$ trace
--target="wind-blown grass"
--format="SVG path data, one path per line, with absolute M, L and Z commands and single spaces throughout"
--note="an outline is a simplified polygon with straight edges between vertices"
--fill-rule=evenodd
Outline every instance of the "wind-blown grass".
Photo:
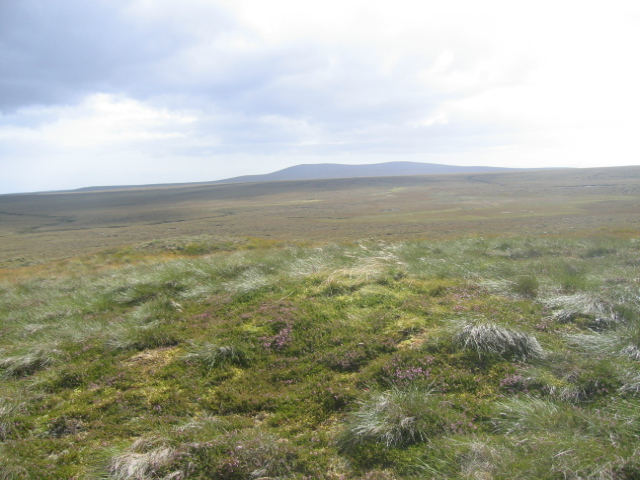
M 453 340 L 454 347 L 461 350 L 473 352 L 479 356 L 495 355 L 506 358 L 514 358 L 523 360 L 540 358 L 544 357 L 544 351 L 534 336 L 508 328 L 496 325 L 492 323 L 483 321 L 463 323 L 457 327 Z
M 112 457 L 108 467 L 109 479 L 116 480 L 147 480 L 160 478 L 164 480 L 185 478 L 185 472 L 180 470 L 166 471 L 175 462 L 179 454 L 176 449 L 160 440 L 143 438 L 138 440 L 126 451 Z
M 457 425 L 464 416 L 453 409 L 450 401 L 445 397 L 428 388 L 412 388 L 407 390 L 395 389 L 375 394 L 369 399 L 361 404 L 359 409 L 352 413 L 348 424 L 339 441 L 341 448 L 346 450 L 367 442 L 372 442 L 381 444 L 388 448 L 405 446 L 426 441 L 433 437 L 455 429 Z
M 582 334 L 577 334 L 568 336 L 569 341 L 581 348 L 597 355 L 610 355 L 630 358 L 635 361 L 640 361 L 640 322 L 637 321 L 618 323 L 617 328 L 602 333 Z
M 224 479 L 231 480 L 266 478 L 338 480 L 438 478 L 632 478 L 640 467 L 636 453 L 640 448 L 640 373 L 638 352 L 640 241 L 612 239 L 474 238 L 437 242 L 380 243 L 375 241 L 307 247 L 287 246 L 226 251 L 192 248 L 189 256 L 146 256 L 98 268 L 97 260 L 69 262 L 48 276 L 39 271 L 0 283 L 0 478 Z
M 242 349 L 232 345 L 221 346 L 209 343 L 205 343 L 197 348 L 192 352 L 184 356 L 185 360 L 194 360 L 203 364 L 206 368 L 210 369 L 218 367 L 223 367 L 228 365 L 245 366 L 249 363 L 249 357 L 246 352 Z
M 59 360 L 60 355 L 60 351 L 52 347 L 36 345 L 21 352 L 14 352 L 7 356 L 0 357 L 0 373 L 5 376 L 10 377 L 22 377 L 27 376 L 54 364 Z
M 16 420 L 24 406 L 22 403 L 5 399 L 0 399 L 0 441 L 6 441 L 16 430 Z

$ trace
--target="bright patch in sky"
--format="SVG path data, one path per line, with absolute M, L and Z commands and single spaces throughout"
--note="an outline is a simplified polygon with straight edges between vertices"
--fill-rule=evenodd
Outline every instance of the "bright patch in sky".
M 636 137 L 640 127 L 640 69 L 636 58 L 640 40 L 640 4 L 619 0 L 603 3 L 542 0 L 528 3 L 497 0 L 412 1 L 332 0 L 303 2 L 288 0 L 122 0 L 22 0 L 18 2 L 0 2 L 0 167 L 0 193 L 75 188 L 92 185 L 164 183 L 211 180 L 273 171 L 300 163 L 371 163 L 402 160 L 465 165 L 582 167 L 638 164 L 640 151 Z
M 30 112 L 33 117 L 44 116 L 56 118 L 36 127 L 24 127 L 20 129 L 22 138 L 36 142 L 40 141 L 54 148 L 100 147 L 137 141 L 152 141 L 187 136 L 183 131 L 185 125 L 196 121 L 195 117 L 186 116 L 151 107 L 129 98 L 119 98 L 106 94 L 95 94 L 85 97 L 78 105 L 71 107 L 50 107 L 43 110 Z M 10 140 L 11 134 L 4 137 Z

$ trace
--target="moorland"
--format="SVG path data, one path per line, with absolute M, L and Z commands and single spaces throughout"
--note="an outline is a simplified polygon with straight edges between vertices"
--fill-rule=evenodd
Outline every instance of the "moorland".
M 14 266 L 79 255 L 112 247 L 174 238 L 203 236 L 223 240 L 253 237 L 275 241 L 318 242 L 365 239 L 401 240 L 427 238 L 455 238 L 466 235 L 576 235 L 627 230 L 636 231 L 640 224 L 640 167 L 529 171 L 514 173 L 363 178 L 144 188 L 68 193 L 0 195 L 0 265 Z
M 362 480 L 425 479 L 637 479 L 640 472 L 640 167 L 485 174 L 299 181 L 0 196 L 0 479 L 291 479 Z

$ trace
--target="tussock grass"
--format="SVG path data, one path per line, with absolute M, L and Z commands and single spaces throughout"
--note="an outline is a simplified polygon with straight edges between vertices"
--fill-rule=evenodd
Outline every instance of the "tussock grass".
M 534 298 L 537 296 L 540 285 L 537 277 L 529 275 L 521 275 L 514 281 L 511 288 L 513 292 L 519 295 L 530 298 Z
M 444 433 L 462 417 L 452 410 L 450 402 L 446 398 L 427 388 L 413 388 L 408 390 L 395 389 L 373 395 L 370 399 L 360 404 L 360 408 L 352 414 L 346 429 L 339 440 L 340 447 L 344 450 L 349 450 L 360 444 L 372 442 L 381 444 L 388 448 L 404 446 L 427 441 L 431 437 Z
M 170 319 L 181 312 L 182 310 L 181 304 L 171 298 L 163 297 L 157 297 L 134 308 L 131 312 L 130 317 L 137 323 L 145 323 Z
M 617 401 L 603 409 L 586 410 L 573 405 L 531 397 L 519 397 L 496 403 L 497 416 L 494 422 L 499 431 L 520 440 L 507 445 L 508 454 L 502 462 L 501 471 L 532 478 L 626 478 L 626 472 L 635 470 L 637 462 L 627 456 L 626 444 L 638 433 L 637 404 Z M 617 451 L 622 455 L 612 454 Z
M 22 377 L 30 375 L 49 366 L 54 364 L 59 360 L 61 352 L 57 349 L 51 347 L 34 345 L 29 350 L 22 352 L 0 357 L 0 372 L 3 376 L 10 377 Z
M 606 328 L 613 325 L 619 320 L 614 310 L 615 304 L 610 301 L 595 296 L 591 293 L 579 293 L 570 295 L 557 295 L 548 297 L 544 299 L 544 304 L 554 310 L 551 316 L 554 320 L 564 323 L 570 322 L 581 316 L 591 319 L 594 327 Z
M 637 268 L 640 263 L 640 242 L 614 239 L 506 238 L 472 237 L 440 242 L 385 243 L 374 241 L 306 247 L 231 245 L 226 251 L 195 244 L 175 252 L 161 248 L 157 257 L 134 248 L 28 273 L 0 284 L 0 478 L 98 478 L 281 479 L 504 478 L 633 478 L 639 468 L 640 371 L 638 367 L 640 302 Z
M 244 350 L 238 347 L 231 345 L 220 346 L 215 344 L 205 343 L 197 348 L 192 352 L 184 356 L 185 360 L 194 360 L 203 364 L 209 369 L 230 365 L 245 366 L 250 362 L 249 356 Z
M 538 359 L 544 357 L 544 351 L 534 336 L 508 328 L 497 325 L 493 323 L 481 320 L 479 321 L 465 322 L 456 327 L 456 331 L 453 337 L 454 348 L 475 353 L 480 357 L 490 355 L 495 355 L 506 358 L 514 358 L 524 360 Z
M 618 375 L 621 382 L 620 390 L 623 392 L 630 393 L 634 395 L 640 394 L 640 370 L 635 362 L 631 364 L 619 366 Z
M 236 294 L 245 294 L 257 291 L 268 286 L 271 283 L 267 275 L 260 269 L 249 268 L 251 269 L 243 271 L 237 278 L 225 285 L 227 290 Z
M 619 322 L 616 328 L 603 333 L 581 334 L 568 335 L 568 340 L 579 348 L 597 355 L 604 355 L 626 357 L 636 361 L 640 361 L 640 321 L 633 321 L 631 322 Z
M 458 478 L 468 480 L 478 480 L 494 478 L 504 472 L 503 466 L 507 463 L 511 453 L 502 445 L 495 442 L 489 437 L 479 437 L 475 435 L 464 437 L 457 436 L 444 438 L 442 443 L 433 446 L 427 459 L 418 461 L 415 468 L 422 474 L 434 479 L 443 479 Z
M 6 399 L 0 399 L 0 441 L 5 441 L 13 434 L 16 429 L 17 419 L 18 417 L 25 407 L 23 403 Z
M 126 451 L 117 455 L 112 458 L 108 467 L 108 478 L 114 480 L 145 480 L 158 479 L 169 480 L 186 478 L 185 472 L 179 470 L 167 471 L 176 460 L 178 456 L 177 450 L 160 439 L 143 438 L 138 440 Z
M 126 323 L 121 324 L 116 328 L 111 336 L 106 342 L 107 348 L 115 350 L 143 350 L 176 345 L 180 342 L 180 338 L 169 328 L 160 322 L 156 321 L 147 324 L 141 325 Z
M 222 479 L 299 478 L 291 475 L 298 453 L 289 443 L 259 429 L 248 428 L 239 431 L 209 430 L 200 421 L 193 424 L 184 426 L 172 431 L 179 436 L 171 441 L 164 437 L 145 437 L 137 440 L 126 450 L 112 455 L 109 464 L 107 478 L 115 480 L 137 480 L 160 479 L 168 480 L 192 478 Z M 210 438 L 205 435 L 213 432 L 217 433 Z
M 562 436 L 571 433 L 599 439 L 614 447 L 619 443 L 627 441 L 635 436 L 640 425 L 637 415 L 640 409 L 636 402 L 621 401 L 617 400 L 604 408 L 588 410 L 563 402 L 528 396 L 523 396 L 496 403 L 495 408 L 497 413 L 493 421 L 498 431 L 508 434 L 532 434 L 550 432 L 559 432 Z
M 494 420 L 497 429 L 505 434 L 544 432 L 559 430 L 567 426 L 580 429 L 589 428 L 585 420 L 574 407 L 541 398 L 531 397 L 517 397 L 496 404 L 497 416 Z
M 316 248 L 310 257 L 299 258 L 291 265 L 290 274 L 295 278 L 313 278 L 319 280 L 324 292 L 329 295 L 337 295 L 355 291 L 366 285 L 386 283 L 390 279 L 398 279 L 405 275 L 405 265 L 398 253 L 400 249 L 397 245 L 376 244 L 369 246 L 361 243 L 353 247 L 347 248 L 331 245 Z

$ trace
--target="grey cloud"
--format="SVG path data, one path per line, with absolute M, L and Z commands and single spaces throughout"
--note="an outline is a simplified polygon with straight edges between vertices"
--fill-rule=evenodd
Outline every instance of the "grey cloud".
M 445 93 L 418 81 L 418 72 L 431 66 L 443 44 L 434 45 L 431 56 L 409 55 L 384 68 L 373 49 L 347 44 L 338 45 L 318 39 L 295 43 L 268 45 L 215 4 L 159 2 L 146 10 L 135 10 L 136 3 L 99 0 L 25 0 L 0 3 L 0 55 L 3 60 L 3 73 L 0 77 L 0 108 L 6 122 L 16 125 L 19 115 L 11 116 L 18 108 L 36 105 L 72 104 L 94 92 L 123 94 L 158 107 L 195 112 L 199 120 L 186 130 L 186 138 L 159 142 L 151 149 L 159 153 L 162 149 L 178 154 L 261 153 L 289 153 L 400 152 L 442 148 L 452 138 L 470 138 L 490 132 L 496 125 L 473 125 L 454 123 L 426 128 L 411 126 L 433 114 L 442 101 L 467 95 L 472 91 L 465 87 Z M 476 68 L 480 52 L 452 42 L 454 52 L 461 51 L 449 67 L 452 71 Z M 30 122 L 44 122 L 48 114 L 28 116 Z M 491 88 L 491 83 L 474 88 Z
M 185 47 L 191 39 L 187 28 L 175 25 L 149 25 L 117 8 L 126 4 L 99 0 L 22 0 L 0 2 L 0 56 L 2 60 L 2 75 L 0 79 L 0 110 L 5 112 L 36 104 L 55 104 L 73 102 L 90 92 L 126 92 L 130 90 L 140 90 L 139 85 L 154 84 L 147 77 L 154 69 L 154 65 Z M 222 13 L 218 17 L 222 26 L 227 19 Z M 212 22 L 212 29 L 221 27 Z
M 277 114 L 300 118 L 310 118 L 331 128 L 334 122 L 356 125 L 385 121 L 394 122 L 423 112 L 437 99 L 425 99 L 425 91 L 412 82 L 417 65 L 388 72 L 380 72 L 377 59 L 363 49 L 328 47 L 318 44 L 263 46 L 222 11 L 210 8 L 205 12 L 184 10 L 182 18 L 172 18 L 172 12 L 147 20 L 130 16 L 115 9 L 113 2 L 74 0 L 25 0 L 18 2 L 0 2 L 0 53 L 3 59 L 3 74 L 0 81 L 0 110 L 7 112 L 27 105 L 72 103 L 91 91 L 122 93 L 146 100 L 176 95 L 197 107 L 202 97 L 217 108 L 250 116 Z M 224 32 L 244 38 L 252 47 L 238 50 L 224 42 Z

